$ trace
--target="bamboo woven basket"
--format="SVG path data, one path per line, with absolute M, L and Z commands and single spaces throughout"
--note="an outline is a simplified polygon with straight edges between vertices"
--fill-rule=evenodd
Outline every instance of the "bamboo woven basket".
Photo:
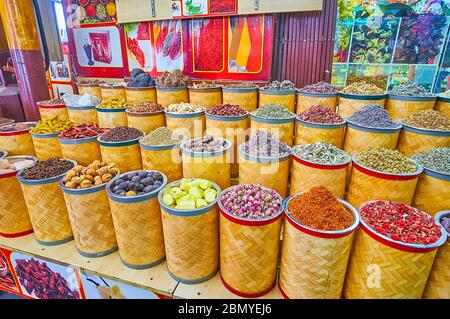
M 347 125 L 343 147 L 343 149 L 351 155 L 358 153 L 365 150 L 370 147 L 382 147 L 396 150 L 396 148 L 401 129 L 401 124 L 399 124 L 398 128 L 375 128 L 361 125 L 347 121 Z
M 77 83 L 78 91 L 80 95 L 87 93 L 87 94 L 95 96 L 99 98 L 102 98 L 100 86 L 99 85 L 87 84 Z
M 277 104 L 285 107 L 291 112 L 295 112 L 296 94 L 296 89 L 291 90 L 279 91 L 268 90 L 263 88 L 259 88 L 259 100 L 258 105 L 261 106 L 268 104 Z
M 186 146 L 191 140 L 184 141 L 180 146 L 182 154 L 183 172 L 183 177 L 188 178 L 200 178 L 209 180 L 217 184 L 222 190 L 230 186 L 230 176 L 231 150 L 232 144 L 229 140 L 223 139 L 226 143 L 224 150 L 213 152 L 196 152 L 189 150 Z
M 345 229 L 337 231 L 325 231 L 317 230 L 299 223 L 291 216 L 287 204 L 298 194 L 288 198 L 284 204 L 285 218 L 280 266 L 279 283 L 280 291 L 285 298 L 302 299 L 341 299 L 349 257 L 353 242 L 354 232 L 359 224 L 359 215 L 356 209 L 343 200 L 338 199 L 354 216 L 354 223 Z
M 387 99 L 385 104 L 385 108 L 389 115 L 394 121 L 403 119 L 422 110 L 433 109 L 436 101 L 436 97 L 425 97 L 407 96 L 403 96 L 388 94 Z
M 221 104 L 222 104 L 222 90 L 221 86 L 209 88 L 194 88 L 196 87 L 188 87 L 189 93 L 189 100 L 190 104 L 203 107 L 208 108 Z
M 417 172 L 410 174 L 395 174 L 379 172 L 365 167 L 357 162 L 355 154 L 352 158 L 352 166 L 350 180 L 348 187 L 347 200 L 353 207 L 358 207 L 363 203 L 374 199 L 385 200 L 404 203 L 410 205 L 412 202 L 419 177 L 423 170 L 421 166 L 417 164 Z
M 99 127 L 104 128 L 113 128 L 117 126 L 128 126 L 127 116 L 126 112 L 126 108 L 100 108 L 96 107 Z
M 447 175 L 424 168 L 423 172 L 419 177 L 412 204 L 412 206 L 421 210 L 431 215 L 434 215 L 439 212 L 450 208 L 450 175 Z
M 157 102 L 165 108 L 172 104 L 175 104 L 183 102 L 189 102 L 189 95 L 187 87 L 157 87 L 156 90 L 157 98 Z
M 383 107 L 384 107 L 387 94 L 375 95 L 355 95 L 351 94 L 339 93 L 338 108 L 338 113 L 341 117 L 346 118 L 351 116 L 355 111 L 360 109 L 365 106 L 371 104 L 378 104 Z
M 94 136 L 96 137 L 92 137 L 77 139 L 67 139 L 59 138 L 60 145 L 62 152 L 63 158 L 73 159 L 79 164 L 85 166 L 89 165 L 96 160 L 102 160 L 99 144 L 97 140 L 98 136 Z
M 20 184 L 16 177 L 17 172 L 11 172 L 13 173 L 0 174 L 0 236 L 7 237 L 16 237 L 26 235 L 33 232 L 25 201 Z M 36 160 L 36 158 L 29 156 L 13 156 L 5 158 L 12 162 L 18 160 Z
M 68 120 L 69 118 L 67 108 L 65 104 L 57 105 L 46 105 L 44 100 L 40 102 L 37 102 L 37 107 L 38 105 L 40 115 L 42 120 L 46 120 L 56 116 L 58 116 L 60 120 Z
M 297 115 L 313 106 L 318 105 L 326 106 L 334 112 L 336 111 L 336 107 L 338 99 L 338 93 L 309 93 L 305 92 L 297 91 L 296 106 L 296 113 Z
M 206 281 L 211 278 L 217 273 L 219 265 L 219 217 L 217 205 L 217 199 L 205 207 L 190 211 L 174 209 L 167 206 L 162 202 L 162 196 L 163 190 L 158 194 L 158 200 L 161 208 L 161 212 L 168 270 L 170 275 L 176 280 L 186 284 L 195 284 Z M 216 190 L 218 195 L 222 191 L 217 184 L 211 183 Z M 171 187 L 174 182 L 166 186 L 166 188 Z
M 163 173 L 167 176 L 168 182 L 172 182 L 181 179 L 183 176 L 183 170 L 181 154 L 180 149 L 181 142 L 173 145 L 155 146 L 147 145 L 140 143 L 141 154 L 142 158 L 143 168 L 145 170 L 152 170 L 159 171 Z
M 233 146 L 231 154 L 231 176 L 237 176 L 239 168 L 238 163 L 238 155 L 237 146 L 246 141 L 247 132 L 249 125 L 248 113 L 243 115 L 237 116 L 223 116 L 211 115 L 206 112 L 206 130 L 205 134 L 227 139 L 232 141 Z
M 9 156 L 29 155 L 34 156 L 36 155 L 32 137 L 30 131 L 31 127 L 35 126 L 37 124 L 34 122 L 26 122 L 31 126 L 27 129 L 18 131 L 13 131 L 11 126 L 11 131 L 5 130 L 6 131 L 0 130 L 0 149 L 7 151 Z
M 126 98 L 127 103 L 132 104 L 137 104 L 145 102 L 155 102 L 157 101 L 156 92 L 156 88 L 157 87 L 154 86 L 150 87 L 127 87 L 125 88 Z
M 344 142 L 344 133 L 346 125 L 345 119 L 343 123 L 330 124 L 314 123 L 301 120 L 297 117 L 297 121 L 295 137 L 295 144 L 312 144 L 319 141 L 333 144 L 337 147 L 341 149 Z
M 125 87 L 122 85 L 117 85 L 101 84 L 100 87 L 101 94 L 101 98 L 102 100 L 106 100 L 111 98 L 115 98 L 122 99 L 126 100 L 126 94 Z
M 288 193 L 288 182 L 290 170 L 290 154 L 278 157 L 266 158 L 250 156 L 251 155 L 245 153 L 243 149 L 243 144 L 241 144 L 238 149 L 239 157 L 239 184 L 260 184 L 268 188 L 274 189 L 278 193 L 284 198 L 286 198 Z
M 337 197 L 343 199 L 345 193 L 348 169 L 352 158 L 348 155 L 348 160 L 344 163 L 336 165 L 320 164 L 305 160 L 293 155 L 290 189 L 290 194 L 302 193 L 316 186 L 325 186 Z
M 98 124 L 99 122 L 97 112 L 95 106 L 69 106 L 67 107 L 69 119 L 76 124 L 89 123 L 94 123 Z
M 29 215 L 36 239 L 39 244 L 47 246 L 59 245 L 67 242 L 73 240 L 73 235 L 63 193 L 58 182 L 66 173 L 50 178 L 39 180 L 29 180 L 22 178 L 20 171 L 17 176 L 20 183 Z M 77 163 L 72 160 L 74 168 Z
M 176 113 L 170 113 L 166 111 L 165 113 L 166 119 L 166 126 L 172 130 L 175 134 L 182 135 L 186 138 L 202 137 L 204 133 L 205 129 L 205 113 L 204 111 L 193 113 L 180 114 Z
M 222 87 L 222 94 L 223 104 L 238 105 L 249 112 L 256 110 L 258 106 L 258 88 L 228 88 Z
M 433 266 L 431 270 L 423 296 L 423 298 L 430 299 L 450 299 L 450 234 L 447 232 L 447 240 L 439 249 L 436 255 Z M 436 214 L 435 218 L 438 223 L 440 223 L 442 217 L 446 216 L 450 216 L 450 211 L 446 210 Z M 444 228 L 442 232 L 445 232 Z
M 401 130 L 397 146 L 397 149 L 405 155 L 409 157 L 415 154 L 420 152 L 432 150 L 433 148 L 444 147 L 450 147 L 450 131 L 435 130 L 431 130 L 418 128 L 403 124 L 402 130 Z
M 103 142 L 100 135 L 97 139 L 100 145 L 100 150 L 103 161 L 105 161 L 108 163 L 115 163 L 120 172 L 127 172 L 142 169 L 142 165 L 141 154 L 139 145 L 139 141 L 142 137 L 131 140 L 122 142 Z
M 344 297 L 348 299 L 417 299 L 421 298 L 438 248 L 446 241 L 446 235 L 443 231 L 441 238 L 435 243 L 428 246 L 401 243 L 379 234 L 370 228 L 361 217 L 360 222 L 360 228 L 357 232 L 354 245 L 350 259 L 344 291 Z
M 263 296 L 273 288 L 275 284 L 280 243 L 280 235 L 282 220 L 282 208 L 273 216 L 263 219 L 257 220 L 239 217 L 227 212 L 222 205 L 219 197 L 220 219 L 220 269 L 222 281 L 225 287 L 233 293 L 241 297 L 252 298 Z
M 117 250 L 117 244 L 111 215 L 111 211 L 105 189 L 105 184 L 86 189 L 69 189 L 64 186 L 63 178 L 59 180 L 59 185 L 63 192 L 64 197 L 77 249 L 80 254 L 85 257 L 92 258 L 104 256 L 112 253 Z
M 437 97 L 435 105 L 435 110 L 440 112 L 449 118 L 450 118 L 450 98 L 438 97 Z
M 59 142 L 58 136 L 60 133 L 59 131 L 58 133 L 40 134 L 31 133 L 35 150 L 36 156 L 39 160 L 43 161 L 52 158 L 62 158 L 63 156 L 61 146 Z
M 270 133 L 278 138 L 283 142 L 290 146 L 294 145 L 293 144 L 293 140 L 295 124 L 295 115 L 291 118 L 285 119 L 269 119 L 255 116 L 250 113 L 250 126 L 251 130 L 250 135 L 252 136 L 256 134 L 258 130 L 263 130 Z
M 108 183 L 106 187 L 108 195 L 120 256 L 123 264 L 132 269 L 143 269 L 150 268 L 159 264 L 165 260 L 165 251 L 160 207 L 157 198 L 158 193 L 167 183 L 167 177 L 161 173 L 163 177 L 163 182 L 160 188 L 146 194 L 133 197 L 124 197 L 113 194 L 111 187 L 112 182 Z M 115 177 L 119 178 L 125 174 Z
M 149 133 L 156 129 L 160 127 L 166 126 L 166 121 L 164 111 L 152 112 L 129 112 L 127 109 L 126 113 L 128 126 L 134 128 L 138 129 L 146 133 Z

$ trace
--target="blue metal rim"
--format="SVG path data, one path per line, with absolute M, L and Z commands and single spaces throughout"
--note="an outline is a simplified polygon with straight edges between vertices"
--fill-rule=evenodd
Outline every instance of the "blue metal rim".
M 51 133 L 43 134 L 35 133 L 31 133 L 32 137 L 35 138 L 53 138 L 58 137 L 58 135 L 62 132 L 58 132 L 56 133 Z
M 308 122 L 300 119 L 297 117 L 297 121 L 299 125 L 308 127 L 324 129 L 335 129 L 344 127 L 346 124 L 346 120 L 345 120 L 341 123 L 335 123 L 331 124 L 321 123 Z
M 120 258 L 123 265 L 124 265 L 128 268 L 138 270 L 142 270 L 151 268 L 156 266 L 160 264 L 166 260 L 166 256 L 164 256 L 164 257 L 154 262 L 142 265 L 133 265 L 126 262 L 121 258 Z
M 205 110 L 193 113 L 183 113 L 181 114 L 177 113 L 173 113 L 169 112 L 166 110 L 164 110 L 165 114 L 167 117 L 178 118 L 193 118 L 205 115 Z
M 223 116 L 211 115 L 207 113 L 205 113 L 207 119 L 209 119 L 217 121 L 238 121 L 247 119 L 249 113 L 247 111 L 246 114 L 242 115 L 234 116 Z
M 342 93 L 338 93 L 339 98 L 340 97 L 357 100 L 378 100 L 385 99 L 387 96 L 387 94 L 369 95 L 358 95 Z
M 110 147 L 117 147 L 133 145 L 135 144 L 139 144 L 140 139 L 144 137 L 144 135 L 143 135 L 140 137 L 132 140 L 120 142 L 110 142 L 102 141 L 101 139 L 102 135 L 99 135 L 97 139 L 99 143 L 101 146 Z
M 96 108 L 96 106 L 67 106 L 67 109 L 75 111 L 82 110 L 92 110 Z
M 419 128 L 408 125 L 404 123 L 402 123 L 403 127 L 402 128 L 403 130 L 415 133 L 420 134 L 435 136 L 450 136 L 450 130 L 446 131 L 442 130 L 432 130 Z
M 175 148 L 179 148 L 181 144 L 184 141 L 181 141 L 177 143 L 169 145 L 146 145 L 139 141 L 140 147 L 145 150 L 153 150 L 157 151 L 168 150 Z
M 106 184 L 108 183 L 103 183 L 103 184 L 84 189 L 70 189 L 64 186 L 64 182 L 63 181 L 65 177 L 64 175 L 58 182 L 60 187 L 63 192 L 72 195 L 83 195 L 95 193 L 100 191 L 105 190 Z M 65 175 L 68 173 L 64 174 Z
M 263 88 L 259 88 L 260 93 L 271 95 L 295 95 L 297 90 L 298 89 L 284 90 L 271 90 Z
M 83 252 L 79 249 L 77 248 L 78 253 L 82 256 L 88 258 L 97 258 L 109 255 L 117 251 L 118 251 L 118 247 L 114 247 L 114 248 L 102 252 L 94 253 L 89 253 Z
M 36 241 L 41 245 L 46 246 L 54 246 L 66 243 L 71 241 L 75 239 L 74 238 L 73 236 L 68 237 L 68 238 L 57 241 L 51 242 L 47 242 L 39 240 L 36 237 Z
M 98 136 L 84 138 L 76 139 L 70 139 L 58 138 L 61 144 L 67 145 L 74 144 L 83 144 L 93 142 L 97 142 L 99 135 L 96 135 Z
M 412 101 L 432 101 L 436 100 L 436 97 L 434 96 L 429 96 L 425 97 L 419 96 L 405 96 L 393 94 L 388 94 L 387 97 L 388 98 L 392 100 Z
M 250 113 L 250 117 L 252 121 L 253 120 L 257 122 L 271 124 L 283 124 L 287 123 L 294 122 L 296 118 L 296 117 L 295 113 L 291 118 L 284 119 L 280 119 L 264 118 L 256 116 Z
M 338 96 L 338 92 L 334 93 L 313 93 L 300 91 L 302 90 L 300 89 L 297 90 L 297 95 L 301 96 L 316 97 L 324 97 L 322 98 L 336 97 Z
M 21 177 L 22 171 L 19 171 L 16 175 L 17 178 L 21 184 L 28 185 L 36 185 L 49 184 L 55 182 L 59 182 L 59 180 L 65 176 L 69 170 L 67 172 L 60 174 L 56 176 L 44 179 L 38 180 L 33 180 L 25 179 Z M 77 162 L 73 160 L 68 159 L 64 159 L 64 160 L 72 162 L 73 166 L 71 169 L 77 166 Z
M 167 266 L 167 270 L 170 276 L 175 280 L 180 282 L 184 284 L 198 284 L 206 281 L 210 279 L 216 275 L 219 269 L 219 267 L 210 274 L 204 277 L 198 279 L 190 280 L 181 278 L 175 275 L 170 271 L 168 267 Z
M 246 93 L 257 92 L 258 90 L 258 88 L 227 88 L 223 87 L 222 90 L 223 92 L 232 93 Z
M 440 225 L 441 225 L 442 230 L 442 232 L 447 234 L 447 240 L 450 240 L 450 233 L 446 231 L 444 227 L 441 224 L 441 221 L 442 217 L 449 217 L 450 219 L 450 210 L 445 210 L 437 213 L 434 217 L 436 222 Z
M 360 125 L 353 122 L 347 119 L 347 123 L 348 127 L 353 128 L 353 129 L 362 131 L 376 133 L 387 134 L 396 133 L 400 131 L 402 127 L 402 125 L 400 122 L 398 128 L 378 128 Z
M 239 144 L 238 151 L 239 155 L 243 157 L 245 159 L 253 162 L 270 163 L 275 163 L 280 162 L 286 160 L 290 158 L 292 153 L 292 148 L 289 147 L 289 154 L 284 155 L 279 157 L 258 157 L 252 156 L 244 152 L 244 150 L 242 149 L 245 142 L 240 145 Z
M 435 171 L 428 169 L 425 166 L 423 172 L 423 173 L 427 175 L 441 180 L 450 181 L 450 176 L 449 174 L 445 174 Z
M 211 152 L 196 152 L 188 150 L 185 145 L 192 140 L 200 139 L 202 138 L 193 138 L 195 139 L 190 139 L 186 140 L 181 143 L 180 147 L 182 154 L 192 157 L 197 158 L 205 158 L 219 156 L 223 155 L 231 149 L 232 145 L 231 141 L 228 140 L 223 138 L 216 138 L 216 139 L 225 141 L 226 142 L 226 146 L 222 150 Z
M 103 108 L 95 107 L 97 111 L 97 112 L 106 113 L 116 113 L 125 112 L 127 108 Z
M 186 87 L 188 86 L 178 87 L 158 87 L 157 85 L 156 90 L 159 91 L 180 91 L 189 89 Z
M 443 102 L 450 103 L 450 97 L 444 97 L 438 96 L 437 99 L 437 101 L 441 101 Z

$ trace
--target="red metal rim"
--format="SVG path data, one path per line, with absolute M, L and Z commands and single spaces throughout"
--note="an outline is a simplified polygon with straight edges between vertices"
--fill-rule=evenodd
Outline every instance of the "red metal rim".
M 386 173 L 375 172 L 375 171 L 364 168 L 354 161 L 353 162 L 352 166 L 357 170 L 367 175 L 380 178 L 382 179 L 391 180 L 412 180 L 418 178 L 421 172 L 417 174 L 405 175 L 397 175 Z
M 30 132 L 30 129 L 26 129 L 26 130 L 15 131 L 7 132 L 0 132 L 0 136 L 13 136 L 27 134 Z
M 285 299 L 290 299 L 288 295 L 287 295 L 281 287 L 281 285 L 282 284 L 278 283 L 278 287 L 281 294 L 284 298 Z
M 301 159 L 296 156 L 293 156 L 293 159 L 297 162 L 303 165 L 314 168 L 329 170 L 335 170 L 344 168 L 348 167 L 351 161 L 351 159 L 346 163 L 337 165 L 333 165 L 319 164 L 306 161 Z
M 0 236 L 7 238 L 14 238 L 23 236 L 31 234 L 34 232 L 33 229 L 32 229 L 22 232 L 12 234 L 0 233 Z
M 17 171 L 14 171 L 14 172 L 3 174 L 0 175 L 0 179 L 8 178 L 13 177 L 15 177 L 17 175 Z
M 256 293 L 251 294 L 247 293 L 243 293 L 238 291 L 234 289 L 226 283 L 224 279 L 220 276 L 222 283 L 226 289 L 230 291 L 232 293 L 240 297 L 247 298 L 255 298 L 260 297 L 266 294 L 272 290 L 274 288 L 275 284 L 274 282 L 269 288 L 264 291 Z
M 53 109 L 66 108 L 66 105 L 65 104 L 55 105 L 44 105 L 38 104 L 38 107 L 44 109 Z
M 283 213 L 279 213 L 276 217 L 266 220 L 245 220 L 236 218 L 225 212 L 220 208 L 220 212 L 222 216 L 234 223 L 241 225 L 250 226 L 262 226 L 274 223 L 276 221 L 282 217 Z

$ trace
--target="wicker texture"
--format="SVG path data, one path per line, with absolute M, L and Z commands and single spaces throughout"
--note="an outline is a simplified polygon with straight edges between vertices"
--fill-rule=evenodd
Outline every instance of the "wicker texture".
M 87 94 L 95 96 L 99 98 L 102 98 L 101 90 L 99 86 L 88 86 L 78 85 L 78 90 L 80 95 L 87 93 Z
M 279 94 L 268 94 L 263 91 L 259 91 L 259 100 L 258 105 L 261 106 L 268 104 L 277 104 L 283 106 L 292 112 L 295 112 L 295 109 L 296 95 L 295 93 L 283 95 Z
M 210 157 L 192 157 L 182 153 L 183 173 L 183 178 L 200 178 L 209 180 L 216 183 L 222 190 L 230 186 L 230 176 L 231 172 L 230 161 L 230 151 L 225 152 L 225 153 Z
M 103 161 L 110 163 L 115 163 L 120 172 L 127 172 L 142 169 L 142 164 L 140 148 L 138 143 L 133 145 L 113 147 L 108 146 L 100 145 L 100 149 Z
M 222 104 L 222 94 L 221 89 L 209 90 L 203 90 L 189 89 L 189 101 L 192 105 L 196 105 L 208 108 L 221 104 Z
M 185 118 L 181 118 L 166 116 L 166 126 L 171 129 L 174 133 L 183 135 L 187 138 L 202 137 L 204 133 L 205 129 L 205 115 L 198 115 L 200 116 Z
M 401 152 L 406 156 L 410 157 L 417 153 L 432 150 L 433 148 L 444 147 L 450 147 L 450 136 L 440 136 L 421 134 L 409 131 L 402 129 L 398 140 L 397 149 Z
M 8 151 L 9 156 L 28 155 L 34 156 L 36 155 L 32 137 L 30 132 L 25 134 L 22 134 L 6 136 L 0 136 L 0 149 Z
M 385 133 L 369 132 L 361 130 L 356 129 L 352 127 L 347 126 L 345 133 L 345 136 L 343 150 L 352 155 L 358 153 L 370 147 L 382 147 L 392 149 L 396 149 L 400 131 L 395 132 L 391 133 Z
M 95 140 L 90 142 L 77 144 L 64 144 L 60 143 L 61 151 L 62 149 L 63 158 L 71 159 L 76 161 L 80 165 L 86 166 L 90 164 L 96 160 L 102 160 L 99 143 Z
M 107 87 L 100 87 L 101 94 L 101 98 L 102 100 L 106 100 L 110 98 L 126 99 L 126 95 L 125 88 L 123 87 L 113 87 L 115 88 Z
M 156 88 L 152 87 L 148 87 L 150 88 L 141 88 L 137 90 L 135 89 L 125 89 L 127 103 L 132 104 L 136 104 L 144 102 L 155 102 L 157 101 L 156 92 Z
M 257 91 L 251 92 L 227 92 L 223 91 L 222 93 L 223 97 L 223 104 L 227 104 L 238 105 L 242 108 L 250 112 L 256 110 L 258 106 L 258 93 Z
M 68 120 L 69 118 L 68 111 L 66 107 L 62 108 L 43 108 L 39 107 L 39 111 L 41 118 L 41 120 L 46 120 L 54 117 L 57 116 L 62 120 Z
M 371 104 L 378 104 L 382 106 L 384 106 L 385 102 L 385 98 L 378 100 L 364 100 L 354 99 L 343 97 L 339 97 L 338 113 L 341 117 L 346 118 L 352 116 L 355 111 L 360 109 L 365 106 Z
M 125 110 L 121 111 L 123 112 L 97 112 L 98 119 L 99 125 L 102 128 L 113 128 L 117 126 L 126 126 L 128 125 L 127 116 Z
M 62 158 L 63 156 L 61 146 L 59 140 L 56 136 L 54 137 L 39 138 L 33 137 L 33 143 L 35 148 L 36 156 L 40 161 L 46 160 L 52 158 Z
M 441 179 L 422 173 L 419 178 L 412 203 L 412 206 L 417 208 L 431 215 L 434 215 L 439 212 L 450 208 L 450 181 Z
M 422 110 L 430 109 L 434 109 L 435 100 L 427 101 L 418 101 L 398 100 L 387 98 L 385 105 L 385 108 L 391 118 L 396 121 L 409 117 L 409 116 L 418 112 Z
M 344 142 L 344 133 L 345 125 L 341 127 L 335 128 L 322 128 L 306 126 L 302 125 L 297 121 L 295 137 L 295 144 L 312 144 L 319 141 L 325 142 L 333 144 L 341 149 Z
M 89 123 L 99 123 L 97 112 L 95 108 L 91 109 L 84 110 L 82 109 L 80 110 L 68 109 L 68 115 L 70 120 L 76 124 Z
M 158 88 L 156 89 L 157 99 L 158 103 L 165 108 L 169 106 L 170 104 L 174 104 L 184 102 L 189 102 L 189 98 L 188 89 L 173 91 L 163 90 L 159 90 Z
M 163 173 L 167 176 L 168 182 L 172 182 L 181 179 L 183 176 L 183 169 L 181 156 L 180 151 L 178 147 L 172 149 L 154 150 L 145 149 L 141 147 L 141 152 L 143 167 L 144 170 L 155 170 Z
M 441 101 L 437 100 L 435 104 L 435 110 L 439 111 L 440 112 L 449 118 L 450 118 L 450 102 Z
M 127 113 L 127 118 L 128 126 L 134 128 L 138 129 L 146 133 L 149 133 L 156 129 L 160 127 L 166 126 L 166 122 L 164 113 L 160 112 L 162 113 L 143 115 L 136 115 Z
M 256 121 L 253 119 L 251 119 L 251 137 L 259 130 L 263 130 L 272 134 L 291 147 L 293 144 L 293 139 L 294 133 L 295 121 L 292 121 L 284 123 L 265 123 Z
M 445 244 L 439 248 L 434 261 L 423 296 L 423 298 L 432 299 L 450 299 L 450 242 L 448 239 Z
M 296 114 L 299 114 L 304 111 L 310 108 L 311 106 L 320 105 L 328 107 L 333 111 L 336 111 L 337 99 L 338 99 L 337 95 L 333 96 L 312 96 L 302 95 L 299 93 L 297 94 L 296 105 Z

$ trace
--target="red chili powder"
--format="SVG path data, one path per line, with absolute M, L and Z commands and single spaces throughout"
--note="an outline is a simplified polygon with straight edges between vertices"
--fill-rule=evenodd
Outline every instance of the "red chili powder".
M 295 220 L 304 225 L 314 229 L 326 231 L 336 231 L 345 229 L 351 226 L 354 221 L 354 216 L 344 205 L 337 200 L 333 193 L 323 186 L 319 186 L 310 189 L 310 190 L 290 200 L 288 204 L 288 209 L 291 215 Z

